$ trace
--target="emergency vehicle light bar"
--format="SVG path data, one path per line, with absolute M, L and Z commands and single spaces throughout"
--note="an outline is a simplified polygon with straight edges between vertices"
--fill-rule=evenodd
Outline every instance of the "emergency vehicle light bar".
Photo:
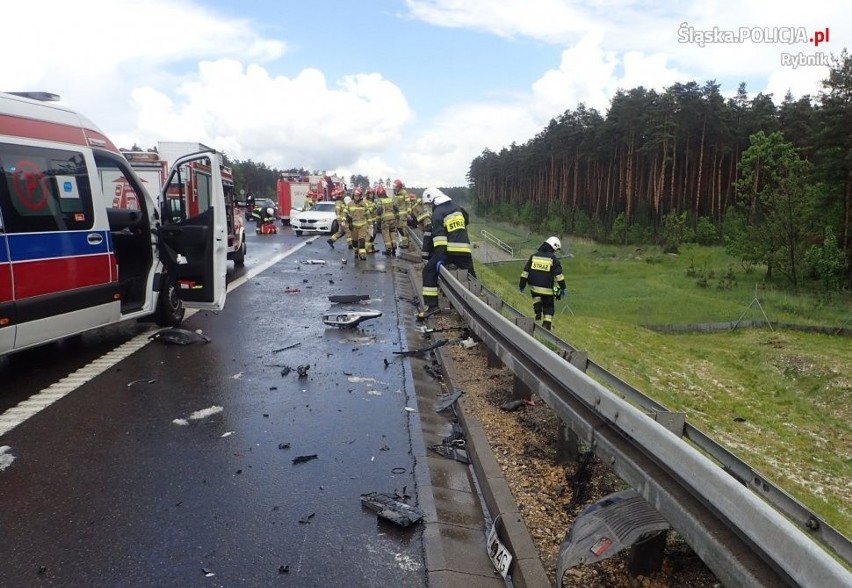
M 47 102 L 54 102 L 60 100 L 60 96 L 56 94 L 42 91 L 26 91 L 22 92 L 5 92 L 9 94 L 36 100 Z

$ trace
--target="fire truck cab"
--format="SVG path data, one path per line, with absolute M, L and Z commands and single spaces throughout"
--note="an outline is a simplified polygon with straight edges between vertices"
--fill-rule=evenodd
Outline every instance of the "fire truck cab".
M 183 319 L 185 307 L 219 309 L 225 304 L 227 251 L 225 197 L 221 174 L 221 155 L 212 150 L 187 155 L 175 160 L 159 195 L 159 201 L 149 193 L 125 157 L 89 119 L 52 101 L 58 98 L 45 94 L 34 100 L 31 94 L 0 93 L 0 355 L 22 350 L 97 328 L 133 319 L 152 320 L 161 325 L 176 325 Z M 166 206 L 170 194 L 197 201 L 197 208 L 179 219 L 170 214 Z M 192 166 L 207 166 L 209 179 L 190 184 L 188 176 Z M 105 195 L 105 184 L 114 191 Z

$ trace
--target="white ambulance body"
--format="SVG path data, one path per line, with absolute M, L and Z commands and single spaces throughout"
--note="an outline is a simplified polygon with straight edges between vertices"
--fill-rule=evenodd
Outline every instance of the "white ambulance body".
M 210 181 L 193 188 L 205 206 L 194 216 L 175 222 L 166 222 L 156 203 L 161 196 L 151 196 L 120 151 L 90 120 L 58 104 L 0 92 L 0 356 L 94 329 L 132 319 L 153 320 L 162 325 L 176 325 L 183 319 L 184 307 L 221 309 L 225 304 L 227 251 L 225 202 L 220 170 L 221 156 L 214 151 L 192 154 L 175 161 L 160 193 L 186 191 L 186 167 L 198 161 L 210 168 Z M 103 184 L 111 186 L 117 181 L 125 184 L 119 207 L 113 207 L 114 195 L 107 197 Z

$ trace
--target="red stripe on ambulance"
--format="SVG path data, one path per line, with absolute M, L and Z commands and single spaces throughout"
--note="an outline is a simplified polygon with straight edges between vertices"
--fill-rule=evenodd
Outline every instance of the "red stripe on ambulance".
M 16 281 L 15 296 L 18 301 L 23 299 L 41 295 L 59 293 L 83 287 L 113 283 L 113 272 L 116 262 L 114 254 L 101 254 L 69 258 L 59 258 L 25 262 L 15 262 L 14 267 Z

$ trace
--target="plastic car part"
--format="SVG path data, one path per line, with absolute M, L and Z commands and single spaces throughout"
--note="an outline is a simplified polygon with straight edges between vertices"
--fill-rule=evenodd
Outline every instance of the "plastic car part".
M 397 500 L 389 495 L 372 492 L 360 496 L 362 505 L 376 512 L 379 516 L 397 524 L 402 527 L 407 527 L 421 520 L 424 515 L 420 511 L 413 507 Z
M 566 570 L 578 564 L 588 564 L 608 559 L 623 549 L 643 542 L 669 529 L 669 523 L 639 494 L 633 489 L 611 494 L 585 508 L 583 512 L 575 520 L 560 547 L 557 563 L 557 586 L 562 587 L 562 578 Z
M 327 311 L 323 316 L 323 322 L 327 325 L 341 327 L 353 327 L 364 321 L 380 317 L 383 313 L 379 311 Z
M 208 337 L 200 333 L 179 328 L 169 328 L 157 332 L 149 337 L 150 340 L 156 340 L 166 344 L 179 345 L 188 345 L 196 343 L 207 343 L 212 340 Z
M 369 295 L 359 295 L 332 295 L 328 296 L 329 301 L 333 303 L 352 303 L 364 301 L 371 299 Z

